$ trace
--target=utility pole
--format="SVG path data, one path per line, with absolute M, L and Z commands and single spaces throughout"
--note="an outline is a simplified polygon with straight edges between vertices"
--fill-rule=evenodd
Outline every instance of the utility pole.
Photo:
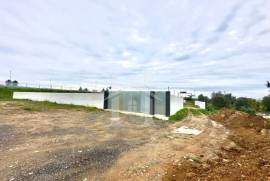
M 50 89 L 52 89 L 52 84 L 50 79 Z
M 11 77 L 12 73 L 10 69 L 9 74 L 9 78 L 11 81 L 12 75 Z

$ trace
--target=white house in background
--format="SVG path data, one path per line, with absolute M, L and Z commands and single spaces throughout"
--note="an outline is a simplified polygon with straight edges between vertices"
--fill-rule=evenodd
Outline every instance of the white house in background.
M 195 101 L 195 105 L 202 109 L 205 109 L 206 107 L 206 103 L 202 101 Z
M 177 97 L 178 96 L 183 98 L 192 99 L 195 95 L 190 92 L 185 91 L 181 91 L 177 93 Z
M 6 80 L 5 83 L 6 86 L 9 87 L 18 87 L 18 83 L 19 84 L 17 80 L 11 81 L 13 80 Z

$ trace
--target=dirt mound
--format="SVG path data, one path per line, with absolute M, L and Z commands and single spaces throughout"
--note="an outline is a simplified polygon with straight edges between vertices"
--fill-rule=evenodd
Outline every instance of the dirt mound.
M 221 122 L 224 125 L 229 128 L 241 128 L 239 127 L 246 128 L 252 128 L 257 130 L 258 131 L 259 131 L 265 128 L 268 128 L 267 121 L 267 120 L 260 116 L 252 115 L 242 112 L 228 109 L 224 109 L 218 113 L 210 116 L 211 119 L 217 122 Z
M 204 159 L 186 159 L 176 165 L 169 165 L 167 172 L 163 180 L 270 180 L 270 174 L 269 170 L 270 166 L 270 134 L 267 128 L 267 120 L 259 116 L 249 115 L 248 114 L 232 110 L 224 110 L 210 117 L 212 119 L 222 124 L 230 130 L 229 142 L 221 146 L 216 152 L 217 158 L 204 161 L 201 161 Z

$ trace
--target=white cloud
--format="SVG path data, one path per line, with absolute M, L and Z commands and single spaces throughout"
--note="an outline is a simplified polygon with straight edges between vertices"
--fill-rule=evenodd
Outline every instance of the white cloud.
M 207 48 L 205 49 L 204 49 L 201 51 L 200 52 L 201 55 L 203 55 L 213 50 L 211 49 L 213 48 Z
M 264 95 L 266 90 L 263 84 L 269 77 L 270 64 L 269 60 L 270 54 L 268 50 L 270 46 L 269 25 L 270 17 L 268 12 L 270 8 L 270 3 L 262 0 L 253 0 L 246 2 L 239 0 L 222 2 L 211 0 L 207 3 L 196 1 L 189 1 L 175 0 L 171 2 L 151 0 L 125 1 L 121 0 L 103 1 L 93 1 L 79 0 L 75 2 L 70 0 L 48 1 L 38 1 L 32 0 L 24 1 L 15 0 L 1 2 L 0 10 L 0 80 L 8 79 L 8 70 L 14 71 L 14 77 L 20 81 L 26 81 L 39 83 L 46 82 L 51 79 L 62 84 L 71 85 L 104 84 L 114 84 L 120 87 L 140 87 L 138 86 L 165 88 L 169 86 L 188 88 L 205 91 L 216 91 L 221 90 L 232 91 L 239 95 L 245 95 L 249 90 L 253 91 L 252 95 Z
M 130 34 L 129 41 L 134 44 L 139 44 L 146 43 L 148 40 L 148 38 L 144 36 L 140 35 L 136 33 L 133 33 L 131 36 Z

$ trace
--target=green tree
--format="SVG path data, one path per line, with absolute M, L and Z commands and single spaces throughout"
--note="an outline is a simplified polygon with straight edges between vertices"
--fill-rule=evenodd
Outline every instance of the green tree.
M 236 98 L 230 94 L 224 94 L 220 92 L 216 92 L 218 93 L 212 93 L 212 97 L 211 102 L 214 107 L 218 109 L 223 108 L 232 108 L 236 100 Z
M 235 108 L 238 110 L 249 113 L 250 114 L 254 114 L 256 113 L 256 109 L 257 103 L 256 105 L 256 100 L 249 98 L 243 97 L 239 97 L 241 98 L 237 98 L 235 104 Z
M 209 102 L 209 98 L 208 97 L 203 95 L 204 94 L 200 94 L 198 97 L 198 100 L 201 101 L 208 103 Z
M 81 86 L 79 89 L 79 92 L 82 92 L 83 90 Z
M 237 98 L 235 104 L 235 108 L 239 110 L 241 107 L 251 107 L 251 102 L 249 98 L 241 97 L 239 98 Z
M 263 106 L 265 107 L 266 111 L 270 112 L 270 94 L 269 96 L 265 96 L 262 101 Z
M 211 102 L 214 107 L 218 109 L 220 109 L 226 107 L 226 101 L 224 97 L 224 96 L 219 95 L 215 95 L 213 96 L 212 97 Z
M 224 94 L 225 101 L 226 103 L 226 107 L 231 108 L 233 107 L 236 101 L 236 97 L 232 96 L 232 94 L 230 93 L 228 94 Z

